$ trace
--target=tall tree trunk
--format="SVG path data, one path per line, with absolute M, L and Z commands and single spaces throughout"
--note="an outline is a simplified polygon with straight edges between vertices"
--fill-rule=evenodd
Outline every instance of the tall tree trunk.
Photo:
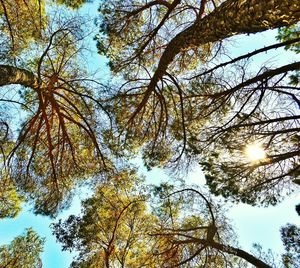
M 104 250 L 105 252 L 105 268 L 110 268 L 110 260 L 109 262 L 110 254 L 109 249 Z
M 36 76 L 31 72 L 27 70 L 18 68 L 13 66 L 5 65 L 0 65 L 0 86 L 3 86 L 13 84 L 17 84 L 33 88 L 37 88 L 38 84 L 38 80 Z
M 169 65 L 178 53 L 185 50 L 205 44 L 218 41 L 239 34 L 248 34 L 260 32 L 271 29 L 294 24 L 300 20 L 300 0 L 227 0 L 211 13 L 203 18 L 198 18 L 193 25 L 180 33 L 172 39 L 161 56 L 158 66 L 149 85 L 149 91 L 152 91 L 157 83 L 165 73 Z

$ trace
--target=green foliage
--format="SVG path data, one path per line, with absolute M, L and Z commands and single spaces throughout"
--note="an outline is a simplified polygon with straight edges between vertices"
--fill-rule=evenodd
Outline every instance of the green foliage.
M 169 7 L 170 3 L 154 2 L 148 5 L 140 1 L 107 0 L 101 3 L 99 8 L 100 16 L 100 21 L 99 26 L 100 34 L 96 37 L 98 44 L 98 49 L 99 53 L 108 56 L 110 60 L 109 66 L 113 72 L 117 73 L 121 71 L 124 76 L 133 77 L 140 72 L 139 66 L 145 66 L 150 72 L 158 61 L 163 52 L 163 49 L 173 37 L 183 29 L 191 25 L 195 17 L 192 5 L 199 5 L 193 0 L 192 4 L 188 3 L 177 3 L 171 8 Z M 183 52 L 178 56 L 178 60 L 175 69 L 193 69 L 199 60 L 206 60 L 210 53 L 211 49 L 211 44 L 207 44 L 202 47 L 195 48 L 187 53 Z
M 142 181 L 137 178 L 134 171 L 124 170 L 117 175 L 111 178 L 104 184 L 99 185 L 92 197 L 82 202 L 82 212 L 80 216 L 72 215 L 64 221 L 60 220 L 52 226 L 56 239 L 63 244 L 63 250 L 77 251 L 79 254 L 70 267 L 133 267 L 170 267 L 182 263 L 186 263 L 185 267 L 191 267 L 188 265 L 204 265 L 208 262 L 215 267 L 224 267 L 225 263 L 229 262 L 233 265 L 241 262 L 241 260 L 222 255 L 208 244 L 201 250 L 202 244 L 193 240 L 192 238 L 199 239 L 205 244 L 207 240 L 207 228 L 213 221 L 217 226 L 217 235 L 213 238 L 220 243 L 235 243 L 234 234 L 219 209 L 207 200 L 200 196 L 198 191 L 183 190 L 177 192 L 175 187 L 167 183 L 148 188 L 153 194 L 150 199 L 143 195 L 144 189 L 140 185 Z M 212 219 L 212 213 L 219 213 Z
M 300 230 L 298 226 L 290 224 L 287 225 L 281 228 L 281 238 L 285 248 L 286 253 L 282 255 L 283 262 L 286 268 L 298 267 L 300 264 Z
M 15 186 L 11 179 L 6 175 L 4 173 L 4 175 L 0 177 L 0 190 L 1 188 L 0 195 L 0 218 L 12 218 L 16 217 L 21 210 L 21 205 L 24 200 L 24 198 L 19 195 Z
M 254 87 L 249 95 L 246 89 L 235 97 L 235 109 L 241 111 L 237 113 L 232 111 L 229 107 L 229 119 L 225 125 L 216 123 L 210 120 L 210 125 L 215 126 L 208 129 L 212 134 L 206 133 L 211 145 L 209 147 L 205 141 L 197 143 L 193 141 L 192 146 L 207 146 L 209 151 L 195 153 L 201 156 L 200 164 L 203 168 L 208 186 L 213 193 L 235 200 L 255 205 L 274 205 L 281 201 L 285 195 L 296 190 L 295 183 L 299 175 L 299 142 L 298 135 L 299 125 L 298 118 L 292 118 L 297 112 L 299 101 L 297 90 L 299 71 L 288 72 L 290 80 L 288 86 L 288 80 L 275 85 L 274 92 L 272 88 L 274 82 L 267 81 L 270 92 L 256 94 Z M 265 159 L 250 161 L 245 152 L 247 145 L 260 143 L 266 154 Z M 279 29 L 278 39 L 282 42 L 294 39 L 299 37 L 299 25 Z M 285 47 L 285 49 L 298 53 L 299 41 Z M 280 94 L 274 94 L 276 87 L 281 88 Z M 247 103 L 250 104 L 249 109 L 245 109 Z M 205 130 L 202 130 L 203 136 L 206 137 Z M 255 102 L 254 97 L 261 100 Z M 292 119 L 284 119 L 290 115 Z
M 39 237 L 37 233 L 30 228 L 29 227 L 24 234 L 17 237 L 8 245 L 0 246 L 0 266 L 8 268 L 37 268 L 42 267 L 42 263 L 39 255 L 43 252 L 43 247 L 45 240 Z
M 0 182 L 0 217 L 15 217 L 20 209 L 21 195 L 34 202 L 35 213 L 53 216 L 70 204 L 74 187 L 90 178 L 97 183 L 93 196 L 83 201 L 81 215 L 70 217 L 53 225 L 54 233 L 65 249 L 79 252 L 71 267 L 175 267 L 224 267 L 229 264 L 233 267 L 240 265 L 238 258 L 229 256 L 228 248 L 235 243 L 234 233 L 219 207 L 196 188 L 180 189 L 168 183 L 153 187 L 150 191 L 137 176 L 135 170 L 124 169 L 116 173 L 114 165 L 124 167 L 122 160 L 127 161 L 141 151 L 143 160 L 148 170 L 154 167 L 180 166 L 180 160 L 200 162 L 212 193 L 251 204 L 276 204 L 286 194 L 295 190 L 290 183 L 299 177 L 299 120 L 297 116 L 299 73 L 294 67 L 276 73 L 280 68 L 269 71 L 267 65 L 254 75 L 247 68 L 247 55 L 242 57 L 246 62 L 237 59 L 210 69 L 219 59 L 222 48 L 208 42 L 198 47 L 181 47 L 175 39 L 215 9 L 223 1 L 200 1 L 207 4 L 201 9 L 198 1 L 101 1 L 100 33 L 96 38 L 99 53 L 109 57 L 111 70 L 122 81 L 120 86 L 103 88 L 100 82 L 89 78 L 79 55 L 84 49 L 84 41 L 87 28 L 84 19 L 79 17 L 70 18 L 68 12 L 57 15 L 53 20 L 45 14 L 44 1 L 31 0 L 19 1 L 2 1 L 0 12 L 2 16 L 0 42 L 10 41 L 1 51 L 0 58 L 4 60 L 7 51 L 7 61 L 22 55 L 26 60 L 22 63 L 39 81 L 17 95 L 20 99 L 13 98 L 2 101 L 19 105 L 23 108 L 17 137 L 9 137 L 2 114 L 0 140 L 2 176 Z M 44 242 L 30 228 L 26 234 L 15 239 L 11 245 L 0 247 L 0 263 L 6 267 L 41 267 L 39 256 Z M 289 227 L 281 232 L 287 252 L 283 259 L 287 267 L 298 265 L 298 229 Z M 267 153 L 267 158 L 252 162 L 243 155 L 246 143 L 261 142 Z M 278 40 L 285 41 L 299 36 L 299 24 L 280 30 Z M 89 0 L 57 0 L 53 1 L 76 10 Z M 299 54 L 299 42 L 285 48 Z M 159 73 L 156 69 L 161 59 L 166 68 Z M 164 55 L 173 50 L 180 52 L 165 60 Z M 21 89 L 13 89 L 11 94 L 2 93 L 1 97 L 12 96 Z M 286 86 L 285 75 L 290 75 L 291 88 Z
M 1 44 L 7 42 L 9 43 L 10 47 L 9 53 L 6 56 L 6 58 L 14 58 L 26 49 L 33 43 L 41 40 L 41 33 L 45 27 L 47 19 L 45 14 L 45 10 L 44 1 L 32 0 L 26 0 L 22 1 L 14 0 L 10 1 L 6 0 L 2 0 L 0 7 L 0 14 L 4 17 L 0 24 L 1 31 L 4 35 L 5 39 L 0 39 Z
M 283 42 L 288 40 L 295 39 L 300 37 L 300 24 L 296 24 L 289 27 L 284 27 L 279 29 L 277 37 L 277 39 Z M 290 50 L 298 54 L 300 53 L 300 42 L 296 42 L 296 43 L 289 45 L 285 46 L 286 51 L 287 50 Z
M 280 168 L 279 164 L 274 164 L 269 160 L 262 160 L 254 163 L 249 161 L 244 154 L 245 146 L 236 144 L 241 147 L 233 153 L 228 152 L 228 150 L 221 149 L 220 154 L 216 157 L 211 157 L 200 163 L 203 169 L 205 176 L 207 185 L 209 186 L 211 192 L 217 195 L 221 195 L 225 198 L 253 205 L 275 205 L 282 200 L 283 195 L 287 193 L 282 191 L 284 184 L 288 185 L 281 175 L 282 170 Z M 273 178 L 272 187 L 266 187 L 264 183 L 266 176 Z M 292 192 L 292 182 L 289 183 Z
M 156 143 L 153 147 L 154 143 L 152 142 L 148 143 L 143 149 L 143 160 L 146 167 L 149 170 L 154 167 L 158 167 L 162 168 L 167 163 L 170 158 L 171 154 L 170 148 L 164 141 L 157 144 Z
M 227 48 L 218 43 L 193 46 L 179 38 L 184 35 L 187 40 L 193 40 L 193 36 L 188 36 L 203 17 L 204 24 L 213 17 L 213 11 L 218 9 L 218 3 L 210 1 L 203 7 L 205 12 L 197 17 L 195 10 L 199 11 L 199 3 L 195 1 L 154 2 L 133 1 L 106 1 L 101 4 L 98 43 L 99 53 L 109 56 L 111 71 L 122 78 L 119 87 L 107 97 L 109 109 L 114 119 L 113 129 L 109 136 L 118 155 L 126 149 L 133 154 L 141 149 L 144 163 L 148 169 L 155 167 L 181 167 L 180 164 L 200 162 L 204 165 L 208 185 L 215 194 L 251 204 L 274 205 L 296 189 L 292 181 L 299 176 L 299 141 L 295 142 L 299 128 L 298 108 L 299 101 L 297 64 L 284 66 L 279 62 L 273 66 L 266 64 L 256 72 L 250 65 L 250 57 L 275 48 L 267 47 L 219 64 L 223 60 L 222 53 Z M 260 142 L 265 149 L 267 156 L 264 160 L 253 163 L 246 158 L 244 151 L 247 143 Z M 299 24 L 281 29 L 278 39 L 283 42 L 298 37 Z M 285 48 L 298 53 L 299 42 L 294 42 Z M 291 76 L 290 82 L 283 78 Z
M 15 124 L 21 122 L 18 131 L 14 131 L 15 136 L 13 145 L 5 150 L 5 163 L 8 167 L 9 174 L 21 194 L 26 196 L 28 200 L 34 200 L 35 212 L 41 214 L 55 216 L 57 212 L 69 206 L 72 195 L 72 190 L 83 180 L 92 178 L 102 172 L 111 168 L 110 163 L 101 152 L 96 120 L 96 113 L 100 114 L 99 106 L 94 97 L 96 83 L 87 78 L 87 73 L 81 64 L 81 59 L 79 55 L 84 46 L 84 21 L 80 16 L 72 17 L 61 15 L 61 19 L 49 19 L 50 27 L 42 31 L 42 39 L 37 43 L 29 61 L 29 66 L 33 73 L 39 80 L 39 85 L 34 88 L 21 89 L 20 100 L 23 109 L 21 118 L 15 118 Z M 15 116 L 13 108 L 9 111 L 11 116 Z M 8 99 L 8 103 L 12 100 Z
M 56 3 L 65 5 L 66 6 L 72 9 L 77 9 L 84 5 L 86 3 L 90 3 L 94 0 L 54 0 Z
M 124 170 L 117 175 L 108 179 L 106 183 L 98 186 L 93 196 L 82 203 L 82 216 L 71 216 L 64 222 L 60 221 L 53 225 L 54 232 L 57 238 L 63 245 L 63 250 L 75 250 L 79 251 L 79 257 L 72 263 L 71 267 L 102 267 L 117 266 L 132 267 L 141 266 L 154 267 L 151 254 L 153 243 L 147 233 L 151 231 L 155 222 L 155 217 L 148 215 L 144 197 L 136 185 L 142 182 L 137 179 L 134 171 Z
M 279 29 L 277 39 L 283 42 L 289 40 L 295 39 L 300 37 L 300 25 L 299 23 L 290 27 L 284 27 Z M 299 84 L 300 78 L 300 72 L 298 71 L 297 71 L 293 73 L 295 74 L 290 75 L 290 84 L 296 86 Z M 300 52 L 300 42 L 296 42 L 296 43 L 289 45 L 285 46 L 285 49 L 291 51 L 296 52 L 294 53 L 299 54 Z
M 15 184 L 10 176 L 6 166 L 5 165 L 6 155 L 9 150 L 15 145 L 11 140 L 10 133 L 9 124 L 4 121 L 0 122 L 0 123 L 0 169 L 1 167 L 0 176 L 0 219 L 8 217 L 8 218 L 12 218 L 16 217 L 21 210 L 21 205 L 24 199 L 18 192 Z

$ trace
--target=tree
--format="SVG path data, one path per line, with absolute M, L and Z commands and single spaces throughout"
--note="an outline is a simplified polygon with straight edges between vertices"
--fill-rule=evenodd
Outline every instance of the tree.
M 4 165 L 1 170 L 0 173 L 0 218 L 12 217 L 16 217 L 21 210 L 21 204 L 24 198 L 19 195 L 17 191 L 16 186 L 13 182 L 9 176 L 6 166 Z M 10 150 L 11 143 L 8 138 L 9 126 L 4 122 L 0 122 L 0 161 L 5 163 L 5 156 L 7 151 Z
M 291 267 L 295 267 L 299 266 L 300 262 L 300 230 L 298 226 L 290 224 L 287 224 L 287 225 L 281 228 L 281 238 L 283 242 L 285 249 L 286 253 L 282 255 L 284 264 L 287 268 Z
M 155 267 L 160 263 L 155 261 L 151 253 L 155 245 L 154 240 L 146 234 L 151 231 L 152 227 L 155 223 L 155 217 L 148 213 L 146 208 L 145 197 L 137 185 L 143 182 L 137 178 L 134 170 L 124 170 L 117 175 L 119 176 L 109 178 L 106 183 L 98 186 L 93 196 L 82 202 L 82 216 L 71 215 L 68 219 L 63 222 L 61 220 L 53 226 L 54 233 L 59 242 L 63 243 L 63 250 L 76 250 L 80 253 L 77 258 L 71 265 L 71 267 Z
M 246 267 L 253 265 L 256 267 L 271 267 L 271 265 L 258 257 L 240 248 L 236 242 L 235 233 L 224 214 L 224 204 L 218 204 L 212 201 L 207 194 L 203 194 L 197 187 L 192 187 L 182 188 L 178 190 L 172 186 L 167 184 L 163 184 L 155 189 L 155 193 L 158 194 L 161 201 L 155 203 L 158 207 L 161 220 L 160 227 L 149 235 L 168 239 L 167 249 L 176 249 L 178 259 L 171 259 L 166 267 Z
M 145 3 L 141 1 L 106 1 L 100 8 L 102 18 L 98 40 L 98 50 L 110 58 L 110 65 L 114 73 L 121 75 L 123 83 L 106 100 L 115 120 L 114 131 L 110 134 L 113 139 L 118 138 L 125 149 L 143 148 L 145 162 L 149 167 L 177 165 L 185 156 L 188 161 L 195 159 L 201 163 L 207 176 L 207 182 L 214 193 L 252 204 L 274 204 L 296 188 L 292 181 L 299 176 L 299 117 L 298 113 L 299 101 L 299 85 L 290 85 L 287 77 L 300 68 L 300 62 L 272 66 L 264 65 L 256 73 L 248 67 L 248 59 L 270 50 L 282 47 L 296 47 L 299 42 L 298 29 L 296 24 L 299 20 L 299 1 L 230 1 L 201 1 L 201 5 L 194 1 L 152 1 Z M 282 37 L 280 42 L 237 57 L 228 61 L 224 61 L 225 39 L 238 34 L 251 34 L 290 25 L 294 30 L 290 38 Z M 243 155 L 247 143 L 259 143 L 265 149 L 267 157 L 253 163 Z
M 93 196 L 83 202 L 82 216 L 71 215 L 67 220 L 59 222 L 53 225 L 54 234 L 63 245 L 63 250 L 78 250 L 79 254 L 76 260 L 72 263 L 71 267 L 214 267 L 248 267 L 247 264 L 251 264 L 257 267 L 272 267 L 253 255 L 239 248 L 235 240 L 235 234 L 221 211 L 221 206 L 216 205 L 197 189 L 187 188 L 179 190 L 168 184 L 163 184 L 159 186 L 151 187 L 153 195 L 150 199 L 140 195 L 138 186 L 140 182 L 133 173 L 123 172 L 116 178 L 112 178 L 105 184 L 99 187 Z
M 48 23 L 48 15 L 45 11 L 45 1 L 41 0 L 26 0 L 22 1 L 14 0 L 0 0 L 0 13 L 3 19 L 1 22 L 1 29 L 0 40 L 1 46 L 0 57 L 1 61 L 8 62 L 16 62 L 17 57 L 25 50 L 29 48 L 33 43 L 39 41 L 42 36 L 42 32 Z M 54 0 L 49 2 L 55 2 L 59 4 L 63 4 L 74 9 L 78 8 L 88 0 L 67 1 L 69 0 Z
M 55 0 L 53 1 L 59 4 L 62 4 L 73 9 L 77 9 L 81 7 L 83 4 L 88 3 L 94 1 L 92 0 Z
M 30 228 L 29 227 L 24 234 L 17 237 L 8 245 L 0 246 L 0 268 L 35 268 L 42 267 L 42 263 L 40 257 L 41 252 L 42 253 L 43 249 L 44 239 L 40 238 L 35 231 Z
M 266 5 L 262 5 L 261 1 L 217 1 L 223 3 L 217 7 L 215 1 L 202 1 L 200 6 L 191 6 L 183 4 L 182 8 L 180 1 L 175 1 L 170 3 L 163 1 L 153 1 L 148 4 L 137 3 L 133 4 L 129 2 L 124 4 L 118 1 L 109 1 L 105 3 L 100 11 L 103 13 L 104 19 L 101 29 L 108 34 L 108 41 L 106 42 L 100 39 L 99 47 L 101 52 L 107 52 L 112 59 L 112 66 L 118 65 L 122 67 L 127 63 L 137 64 L 145 54 L 150 54 L 155 50 L 150 45 L 157 44 L 166 48 L 161 54 L 159 49 L 155 53 L 155 57 L 159 59 L 158 65 L 150 82 L 144 97 L 142 104 L 146 101 L 153 92 L 157 83 L 166 73 L 168 67 L 174 59 L 176 55 L 183 51 L 187 51 L 194 47 L 199 47 L 200 45 L 218 41 L 237 34 L 247 33 L 247 34 L 260 32 L 265 30 L 293 24 L 299 21 L 299 14 L 297 13 L 298 5 L 297 1 L 274 1 L 270 2 Z M 184 18 L 178 20 L 176 27 L 178 29 L 172 34 L 176 37 L 168 37 L 164 44 L 159 43 L 159 31 L 169 20 L 176 20 L 177 18 L 169 15 L 175 11 L 175 17 L 179 15 Z M 138 32 L 145 22 L 145 18 L 154 8 L 154 14 L 153 18 L 143 31 Z M 117 56 L 118 48 L 126 46 L 124 53 L 125 59 Z M 222 31 L 213 31 L 210 29 L 217 29 L 221 26 L 223 27 Z M 140 23 L 135 27 L 129 27 L 136 22 Z M 140 40 L 137 46 L 133 41 Z M 189 14 L 184 17 L 186 9 Z M 142 105 L 138 108 L 138 112 L 144 106 Z M 144 50 L 149 47 L 153 50 Z M 210 15 L 204 15 L 206 11 Z M 153 39 L 157 37 L 158 41 Z M 156 28 L 154 24 L 158 24 Z
M 6 0 L 0 0 L 0 13 L 3 19 L 1 21 L 1 32 L 0 36 L 1 50 L 0 55 L 1 61 L 8 62 L 16 62 L 16 58 L 27 48 L 34 42 L 40 39 L 42 30 L 43 31 L 47 20 L 45 13 L 44 1 L 32 0 L 26 0 L 22 1 L 14 0 L 10 1 Z
M 2 176 L 1 180 L 0 181 L 1 190 L 0 195 L 0 218 L 5 218 L 9 217 L 11 218 L 16 217 L 21 210 L 21 205 L 24 200 L 24 198 L 18 194 L 17 190 L 15 186 L 12 181 L 8 177 Z
M 3 159 L 3 163 L 13 183 L 21 193 L 31 200 L 35 200 L 35 212 L 54 216 L 61 209 L 68 206 L 72 191 L 78 182 L 100 173 L 111 169 L 111 162 L 103 154 L 104 149 L 98 135 L 101 128 L 106 122 L 96 122 L 96 117 L 102 117 L 106 114 L 102 105 L 97 99 L 96 92 L 102 90 L 101 84 L 91 79 L 84 69 L 80 55 L 85 48 L 84 40 L 91 33 L 85 31 L 86 21 L 78 16 L 73 17 L 63 12 L 53 12 L 47 21 L 45 27 L 40 29 L 39 36 L 35 44 L 31 44 L 30 51 L 24 46 L 19 58 L 25 57 L 21 67 L 10 64 L 0 64 L 1 81 L 0 86 L 18 85 L 22 88 L 15 86 L 9 89 L 9 93 L 4 89 L 1 98 L 1 108 L 6 112 L 1 115 L 1 119 L 8 127 L 7 134 L 10 144 L 10 149 L 6 148 Z M 21 108 L 20 118 L 16 118 L 15 113 Z M 15 131 L 17 124 L 20 129 Z
M 207 183 L 213 193 L 253 204 L 275 204 L 281 196 L 293 190 L 292 182 L 299 183 L 299 62 L 263 66 L 256 73 L 248 65 L 248 59 L 267 51 L 284 47 L 299 53 L 299 1 L 220 0 L 184 1 L 104 1 L 100 8 L 102 19 L 98 41 L 98 51 L 109 57 L 111 69 L 122 85 L 107 87 L 91 78 L 85 70 L 80 56 L 85 48 L 84 40 L 89 33 L 84 18 L 71 16 L 71 12 L 44 11 L 44 2 L 35 0 L 15 1 L 0 1 L 2 18 L 0 41 L 8 44 L 1 47 L 0 82 L 1 89 L 0 142 L 0 184 L 7 187 L 0 192 L 0 216 L 15 216 L 20 208 L 20 195 L 34 202 L 34 212 L 52 216 L 69 204 L 73 189 L 81 182 L 95 179 L 97 186 L 94 195 L 83 202 L 82 215 L 69 218 L 54 225 L 54 232 L 66 250 L 78 250 L 80 255 L 72 262 L 72 267 L 177 267 L 201 266 L 206 267 L 244 267 L 251 264 L 260 267 L 271 267 L 266 261 L 239 248 L 232 230 L 220 208 L 196 188 L 177 189 L 173 186 L 166 184 L 154 188 L 154 193 L 151 200 L 134 171 L 127 170 L 122 158 L 128 159 L 141 150 L 145 164 L 149 169 L 155 166 L 179 166 L 183 160 L 200 162 L 206 174 Z M 238 34 L 250 34 L 280 27 L 289 27 L 280 29 L 278 43 L 226 61 L 226 39 Z M 38 256 L 42 243 L 33 231 L 27 241 L 37 241 L 39 246 L 26 253 L 21 236 L 13 246 L 3 247 L 3 266 L 8 267 L 22 260 L 22 265 L 41 266 Z M 284 261 L 288 266 L 296 262 L 297 228 L 287 228 L 282 236 L 288 246 Z M 253 144 L 260 144 L 267 156 L 251 161 L 244 156 L 244 148 Z M 55 0 L 54 2 L 78 9 L 85 1 Z
M 211 124 L 208 130 L 211 134 L 206 133 L 194 144 L 205 143 L 212 145 L 205 145 L 214 153 L 208 153 L 206 160 L 201 162 L 206 173 L 207 182 L 213 192 L 227 197 L 232 196 L 237 200 L 253 204 L 265 203 L 273 205 L 280 201 L 282 197 L 296 189 L 296 182 L 299 175 L 299 144 L 298 140 L 299 124 L 298 112 L 299 102 L 299 86 L 295 81 L 298 67 L 294 66 L 291 70 L 287 71 L 288 66 L 297 65 L 297 62 L 271 70 L 266 70 L 263 75 L 259 74 L 252 79 L 257 80 L 256 86 L 243 87 L 240 92 L 236 92 L 239 96 L 235 98 L 237 111 L 232 112 L 225 122 Z M 297 36 L 291 34 L 283 37 L 282 32 L 288 32 L 288 28 L 281 28 L 278 38 L 283 42 L 277 45 L 285 45 L 286 49 L 292 50 L 298 46 L 299 41 Z M 247 146 L 260 146 L 265 152 L 265 158 L 251 160 L 245 153 Z M 295 33 L 300 29 L 293 26 Z M 245 85 L 250 80 L 245 80 Z

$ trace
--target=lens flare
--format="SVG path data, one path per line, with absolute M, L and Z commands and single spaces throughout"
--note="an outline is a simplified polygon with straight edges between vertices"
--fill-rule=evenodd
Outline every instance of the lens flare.
M 246 146 L 245 153 L 248 159 L 253 162 L 262 160 L 266 158 L 266 154 L 263 148 L 260 144 L 256 143 L 254 143 Z

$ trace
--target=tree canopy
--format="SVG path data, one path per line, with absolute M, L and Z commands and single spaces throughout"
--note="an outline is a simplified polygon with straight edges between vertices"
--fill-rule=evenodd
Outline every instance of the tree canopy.
M 18 236 L 8 245 L 0 246 L 0 267 L 11 268 L 37 268 L 42 267 L 42 263 L 39 255 L 43 252 L 43 245 L 45 241 L 41 238 L 38 235 L 33 229 L 29 228 L 23 235 Z
M 123 78 L 120 86 L 108 100 L 112 111 L 115 115 L 115 137 L 119 137 L 126 149 L 128 144 L 143 147 L 143 157 L 147 166 L 177 166 L 186 159 L 198 161 L 203 167 L 211 191 L 236 200 L 253 204 L 276 204 L 284 196 L 296 189 L 292 181 L 299 177 L 299 145 L 298 141 L 299 123 L 299 99 L 298 76 L 299 62 L 265 64 L 256 70 L 249 66 L 249 61 L 262 53 L 282 47 L 297 53 L 299 41 L 299 20 L 298 1 L 268 1 L 267 4 L 260 1 L 201 1 L 201 5 L 193 1 L 152 1 L 148 3 L 127 1 L 106 1 L 101 7 L 102 18 L 100 26 L 101 32 L 98 41 L 99 52 L 109 56 L 112 71 Z M 280 27 L 278 38 L 279 42 L 227 60 L 226 41 L 229 37 L 239 34 L 251 34 Z M 259 143 L 266 153 L 266 158 L 253 162 L 246 158 L 244 152 L 246 144 Z
M 61 208 L 68 205 L 66 201 L 72 190 L 81 179 L 95 176 L 101 170 L 110 170 L 110 162 L 103 154 L 103 148 L 98 134 L 101 122 L 96 122 L 96 115 L 101 116 L 102 105 L 95 97 L 95 90 L 101 91 L 101 84 L 89 78 L 85 69 L 80 66 L 82 62 L 80 55 L 85 48 L 84 41 L 90 32 L 82 30 L 88 24 L 82 17 L 70 15 L 55 11 L 50 18 L 49 16 L 45 29 L 41 29 L 39 39 L 30 47 L 33 51 L 31 57 L 27 58 L 29 51 L 24 52 L 27 61 L 23 64 L 27 68 L 10 65 L 0 65 L 1 86 L 17 84 L 21 85 L 22 89 L 15 87 L 11 88 L 9 93 L 4 91 L 1 100 L 2 108 L 6 110 L 1 116 L 1 121 L 4 126 L 8 126 L 5 136 L 6 148 L 3 152 L 3 167 L 23 194 L 35 200 L 36 212 L 53 216 Z M 16 132 L 12 124 L 8 124 L 9 120 L 22 122 Z M 16 118 L 15 114 L 18 109 L 22 109 L 20 116 Z
M 53 224 L 53 231 L 64 250 L 77 251 L 78 255 L 71 267 L 247 267 L 251 264 L 258 267 L 270 267 L 276 265 L 268 259 L 245 251 L 237 244 L 234 231 L 222 210 L 223 202 L 215 201 L 213 195 L 219 195 L 227 200 L 255 205 L 275 205 L 292 192 L 299 190 L 300 180 L 300 120 L 300 81 L 300 61 L 296 59 L 300 52 L 300 0 L 184 0 L 117 0 L 99 1 L 99 16 L 95 21 L 97 35 L 94 31 L 90 20 L 76 11 L 90 1 L 48 0 L 0 0 L 0 187 L 0 218 L 17 217 L 23 201 L 33 203 L 35 213 L 55 217 L 71 203 L 76 188 L 87 184 L 94 195 L 82 202 L 82 213 Z M 31 228 L 26 234 L 16 238 L 9 246 L 0 247 L 0 267 L 39 267 L 43 241 Z M 201 165 L 210 194 L 200 185 L 188 186 L 184 180 L 151 185 L 130 165 L 137 157 L 142 159 L 144 166 L 149 169 L 157 167 L 171 171 L 174 178 L 179 172 L 183 178 L 190 167 Z M 252 39 L 254 34 L 276 29 L 278 34 L 275 42 L 234 56 L 230 47 L 236 36 Z M 299 227 L 290 224 L 281 228 L 281 236 L 286 251 L 280 263 L 285 267 L 298 266 Z M 102 80 L 88 69 L 89 59 L 86 54 L 93 37 L 99 53 L 108 59 L 112 81 Z M 290 61 L 272 61 L 254 64 L 262 54 L 284 49 L 295 57 Z
M 235 234 L 222 213 L 218 211 L 222 206 L 216 206 L 198 190 L 189 188 L 177 190 L 171 185 L 166 184 L 151 187 L 152 197 L 143 195 L 145 189 L 137 184 L 141 182 L 132 171 L 122 173 L 97 189 L 93 197 L 82 202 L 82 216 L 71 215 L 64 221 L 60 220 L 53 225 L 54 234 L 63 245 L 63 250 L 78 250 L 79 254 L 76 260 L 72 263 L 71 267 L 189 267 L 203 266 L 222 267 L 226 265 L 246 265 L 250 263 L 259 267 L 272 267 L 250 254 L 236 247 Z M 150 211 L 146 206 L 146 200 L 152 205 Z

